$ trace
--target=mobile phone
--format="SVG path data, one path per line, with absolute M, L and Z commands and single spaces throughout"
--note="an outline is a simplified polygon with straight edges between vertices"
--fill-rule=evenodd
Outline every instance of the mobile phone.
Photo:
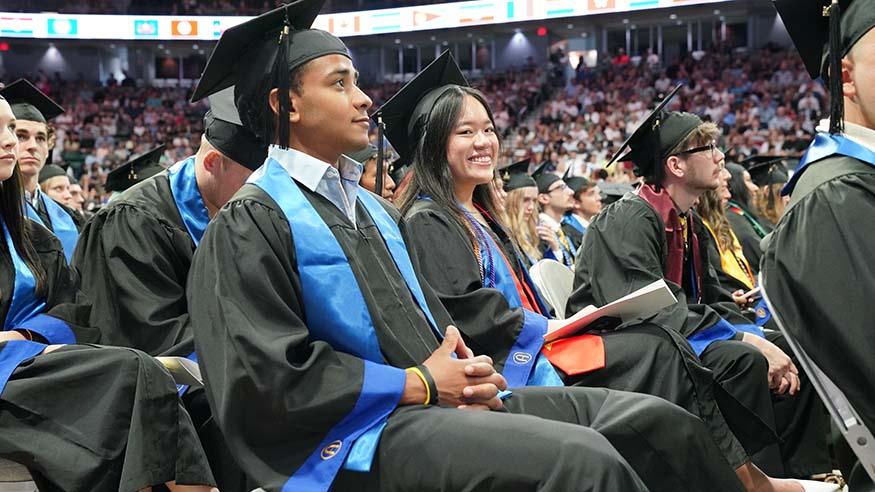
M 761 287 L 758 286 L 748 291 L 743 294 L 742 293 L 742 297 L 752 300 L 758 299 L 762 297 L 761 291 Z

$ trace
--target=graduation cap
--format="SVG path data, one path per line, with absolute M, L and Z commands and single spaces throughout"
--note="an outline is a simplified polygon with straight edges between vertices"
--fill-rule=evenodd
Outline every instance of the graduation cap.
M 121 166 L 109 172 L 106 179 L 105 190 L 109 192 L 121 192 L 150 177 L 164 170 L 164 169 L 159 163 L 161 157 L 165 149 L 163 144 L 132 158 Z
M 42 184 L 45 181 L 52 178 L 62 176 L 68 176 L 65 170 L 59 166 L 54 164 L 46 164 L 40 171 L 38 177 L 38 183 Z
M 623 183 L 601 182 L 599 184 L 599 188 L 603 206 L 606 206 L 618 200 L 628 193 L 634 191 L 635 188 L 629 184 Z
M 389 174 L 390 176 L 396 184 L 400 184 L 405 177 L 412 168 L 413 167 L 406 163 L 399 157 L 392 162 L 389 167 Z
M 501 176 L 504 182 L 504 190 L 507 192 L 517 189 L 528 187 L 536 187 L 537 185 L 534 179 L 527 173 L 531 162 L 530 157 L 523 160 L 512 164 L 501 170 Z
M 841 74 L 841 59 L 848 54 L 851 49 L 875 24 L 875 0 L 773 0 L 776 8 L 811 77 L 815 79 L 822 76 L 828 81 L 830 97 L 830 133 L 841 133 L 843 129 L 844 108 L 841 76 L 828 77 L 828 74 Z
M 279 92 L 279 144 L 287 147 L 289 139 L 290 85 L 290 72 L 317 58 L 333 54 L 337 54 L 349 57 L 348 49 L 340 39 L 327 32 L 310 28 L 322 7 L 324 0 L 296 0 L 224 31 L 212 53 L 191 98 L 194 102 L 234 85 L 235 100 L 243 126 L 250 128 L 264 144 L 273 143 L 275 136 L 267 133 L 276 119 L 268 105 L 268 95 L 275 87 Z
M 742 163 L 749 173 L 754 184 L 760 187 L 776 184 L 782 184 L 788 182 L 789 178 L 788 169 L 785 164 L 787 157 L 766 155 L 756 155 L 749 158 Z
M 206 114 L 204 120 L 205 129 L 204 134 L 207 141 L 220 152 L 231 159 L 249 169 L 254 170 L 261 166 L 266 159 L 268 150 L 266 144 L 260 142 L 258 138 L 242 125 L 234 101 L 232 86 L 209 96 L 210 109 Z
M 550 161 L 545 161 L 536 168 L 532 173 L 532 177 L 537 185 L 539 193 L 548 193 L 550 187 L 556 182 L 562 179 L 554 173 L 547 171 L 547 167 L 551 164 Z
M 562 177 L 563 180 L 570 189 L 575 193 L 582 188 L 590 185 L 590 181 L 584 177 L 580 176 L 571 176 L 570 174 L 572 166 L 569 165 Z
M 20 79 L 0 89 L 0 93 L 9 103 L 16 119 L 46 123 L 64 112 L 63 108 L 27 80 Z
M 377 168 L 379 177 L 382 167 L 383 155 L 382 146 L 384 134 L 395 150 L 406 163 L 411 163 L 415 149 L 434 106 L 438 99 L 453 87 L 461 86 L 468 87 L 468 83 L 451 53 L 447 50 L 420 72 L 373 114 L 372 118 L 377 124 L 379 136 Z
M 687 137 L 694 130 L 704 123 L 699 117 L 693 114 L 682 112 L 665 111 L 665 108 L 684 84 L 679 84 L 672 92 L 660 102 L 657 106 L 644 120 L 619 148 L 606 165 L 606 167 L 617 161 L 623 162 L 632 161 L 639 175 L 647 175 L 667 157 L 669 152 Z
M 376 156 L 378 152 L 378 150 L 376 146 L 372 144 L 368 144 L 368 146 L 361 150 L 352 153 L 346 154 L 349 158 L 364 165 L 367 161 Z

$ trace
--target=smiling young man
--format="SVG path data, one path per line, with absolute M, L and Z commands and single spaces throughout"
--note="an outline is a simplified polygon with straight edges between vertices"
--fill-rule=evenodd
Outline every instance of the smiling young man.
M 82 218 L 71 209 L 47 196 L 39 188 L 39 176 L 48 159 L 50 150 L 48 121 L 64 112 L 62 108 L 27 80 L 19 79 L 0 90 L 0 94 L 8 100 L 16 117 L 16 134 L 19 140 L 19 157 L 18 164 L 21 170 L 26 202 L 25 211 L 28 217 L 49 229 L 60 240 L 67 260 L 71 260 L 78 238 L 78 232 L 82 225 Z
M 239 464 L 266 490 L 646 490 L 635 471 L 601 434 L 581 424 L 592 420 L 622 433 L 644 421 L 647 433 L 665 418 L 694 450 L 682 458 L 695 460 L 718 453 L 698 420 L 663 401 L 596 389 L 589 400 L 560 398 L 552 387 L 515 390 L 504 403 L 497 395 L 507 384 L 487 356 L 474 357 L 433 292 L 422 287 L 402 235 L 399 214 L 391 205 L 357 186 L 362 166 L 344 155 L 367 145 L 367 111 L 372 102 L 356 85 L 357 74 L 344 43 L 326 32 L 308 29 L 323 2 L 306 0 L 287 5 L 224 32 L 193 95 L 195 100 L 233 83 L 242 122 L 270 147 L 267 160 L 211 222 L 195 255 L 187 290 L 197 350 L 213 412 Z M 715 479 L 740 487 L 728 466 L 715 466 Z M 666 462 L 643 453 L 640 457 L 655 475 Z M 546 419 L 524 414 L 540 408 Z M 682 468 L 700 471 L 698 464 Z
M 775 431 L 783 440 L 779 451 L 776 446 L 768 447 L 752 457 L 769 475 L 801 478 L 830 471 L 824 439 L 826 422 L 810 385 L 800 383 L 800 374 L 792 361 L 779 346 L 785 343 L 779 333 L 762 331 L 744 317 L 728 291 L 721 287 L 714 271 L 710 268 L 700 219 L 692 213 L 693 204 L 706 190 L 718 189 L 725 156 L 715 144 L 721 133 L 715 125 L 702 122 L 696 115 L 664 110 L 681 85 L 649 115 L 611 160 L 632 161 L 646 181 L 637 191 L 612 204 L 596 217 L 588 229 L 575 268 L 574 290 L 568 302 L 567 312 L 575 312 L 590 304 L 602 306 L 660 279 L 664 279 L 680 301 L 647 320 L 682 334 L 704 365 L 713 371 L 715 379 L 741 406 Z

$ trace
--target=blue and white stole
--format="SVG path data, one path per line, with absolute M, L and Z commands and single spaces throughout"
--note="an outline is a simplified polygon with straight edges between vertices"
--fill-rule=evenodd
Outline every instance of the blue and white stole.
M 42 203 L 46 210 L 52 224 L 44 224 L 37 211 L 29 201 L 25 200 L 25 215 L 36 222 L 50 230 L 61 242 L 64 254 L 68 263 L 70 263 L 79 237 L 79 233 L 72 218 L 59 204 L 49 197 L 44 195 L 38 188 L 34 192 L 38 200 Z
M 167 170 L 172 195 L 185 227 L 195 246 L 199 245 L 209 221 L 209 215 L 197 185 L 195 170 L 195 156 L 191 156 L 186 159 L 175 164 Z M 177 385 L 180 396 L 188 390 L 188 385 Z M 198 362 L 196 351 L 185 357 L 192 361 Z
M 782 196 L 791 194 L 799 178 L 809 165 L 834 155 L 841 155 L 857 159 L 875 167 L 875 152 L 861 144 L 843 135 L 834 135 L 826 133 L 818 133 L 804 154 L 794 174 L 782 190 Z
M 586 226 L 572 213 L 567 213 L 563 215 L 562 222 L 563 224 L 567 224 L 582 234 L 584 234 L 586 230 Z
M 406 378 L 405 370 L 386 365 L 367 305 L 348 260 L 337 239 L 280 162 L 268 156 L 263 166 L 249 177 L 248 182 L 258 186 L 276 202 L 288 221 L 296 253 L 297 269 L 301 279 L 305 321 L 312 339 L 327 342 L 336 350 L 360 357 L 364 363 L 363 380 L 358 399 L 352 411 L 330 430 L 318 447 L 284 485 L 283 492 L 306 490 L 328 490 L 341 467 L 355 471 L 369 471 L 382 432 L 389 416 L 396 408 L 402 394 Z M 443 337 L 430 312 L 397 225 L 374 196 L 359 188 L 358 199 L 374 222 L 412 295 L 439 340 Z
M 10 233 L 5 224 L 1 222 L 8 251 L 12 260 L 14 272 L 14 286 L 9 309 L 4 320 L 3 331 L 19 329 L 31 331 L 40 335 L 51 344 L 72 344 L 76 342 L 73 332 L 64 322 L 56 318 L 42 314 L 46 307 L 45 299 L 36 297 L 36 283 L 35 276 L 16 250 Z M 15 340 L 0 344 L 0 394 L 1 394 L 13 371 L 23 362 L 38 355 L 46 348 L 45 344 L 31 341 Z
M 509 388 L 529 386 L 564 386 L 564 383 L 547 358 L 540 353 L 544 343 L 544 336 L 547 331 L 547 318 L 540 314 L 525 310 L 514 280 L 514 275 L 504 260 L 505 256 L 501 249 L 484 226 L 465 210 L 468 222 L 476 237 L 481 254 L 479 259 L 484 288 L 496 289 L 505 297 L 510 309 L 522 309 L 524 316 L 523 326 L 504 363 L 502 374 L 505 378 Z M 529 286 L 534 286 L 518 256 L 514 255 L 506 260 L 520 262 L 520 270 L 523 274 L 520 282 L 527 282 Z M 550 312 L 538 295 L 536 289 L 532 287 L 531 290 L 542 313 Z

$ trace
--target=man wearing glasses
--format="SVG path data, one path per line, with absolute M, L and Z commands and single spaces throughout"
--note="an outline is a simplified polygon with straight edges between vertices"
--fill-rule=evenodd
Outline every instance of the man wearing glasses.
M 777 332 L 764 332 L 745 317 L 709 267 L 707 233 L 700 233 L 701 221 L 691 211 L 697 199 L 707 191 L 718 188 L 725 155 L 717 145 L 721 130 L 712 123 L 704 123 L 697 115 L 664 110 L 679 86 L 630 136 L 610 162 L 631 161 L 645 181 L 639 189 L 604 209 L 588 228 L 575 263 L 574 289 L 565 312 L 576 312 L 588 305 L 604 305 L 663 278 L 679 301 L 646 320 L 679 334 L 712 373 L 719 392 L 723 390 L 753 415 L 745 425 L 758 419 L 782 438 L 781 443 L 749 450 L 755 463 L 771 476 L 803 478 L 829 470 L 829 459 L 825 445 L 826 419 L 819 408 L 816 394 L 786 352 L 784 339 Z M 734 427 L 741 420 L 726 415 L 735 435 L 745 435 L 753 429 Z
M 538 200 L 541 210 L 538 222 L 538 232 L 541 239 L 541 246 L 542 254 L 545 259 L 553 259 L 573 269 L 577 250 L 580 245 L 582 238 L 581 234 L 567 233 L 561 226 L 564 214 L 573 208 L 573 192 L 558 175 L 546 171 L 547 162 L 539 166 L 532 174 L 538 189 Z

